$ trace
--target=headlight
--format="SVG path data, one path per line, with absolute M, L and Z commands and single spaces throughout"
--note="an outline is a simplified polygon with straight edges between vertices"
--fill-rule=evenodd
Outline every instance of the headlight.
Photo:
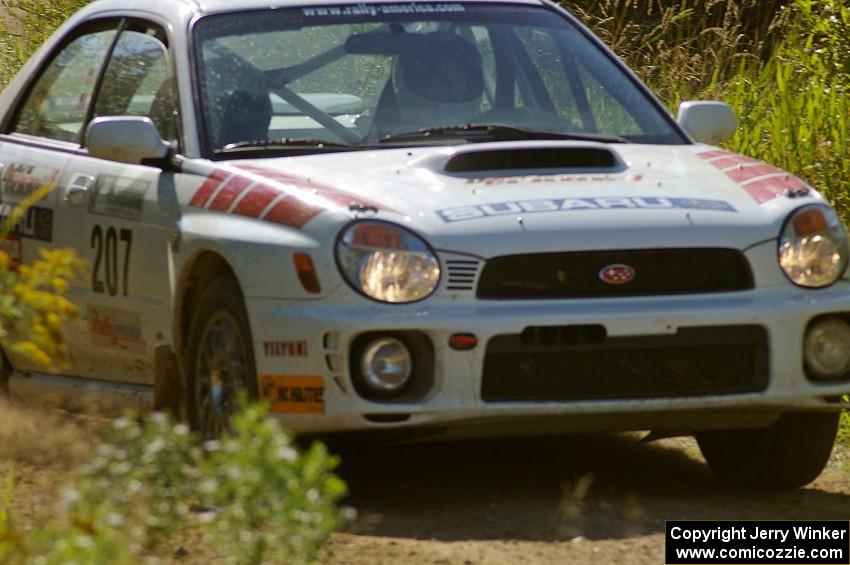
M 800 208 L 791 213 L 786 221 L 779 239 L 778 255 L 780 265 L 786 276 L 795 284 L 803 287 L 818 288 L 833 284 L 843 273 L 847 264 L 848 251 L 847 234 L 844 226 L 831 208 L 821 205 L 809 205 Z
M 382 302 L 399 303 L 413 302 L 427 297 L 436 289 L 440 276 L 439 262 L 428 244 L 423 239 L 401 226 L 379 221 L 362 221 L 351 224 L 341 235 L 335 248 L 340 269 L 344 277 L 353 288 L 369 297 Z

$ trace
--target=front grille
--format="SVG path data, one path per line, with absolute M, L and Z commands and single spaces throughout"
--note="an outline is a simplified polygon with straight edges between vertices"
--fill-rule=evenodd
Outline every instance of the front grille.
M 744 393 L 764 390 L 768 383 L 768 338 L 766 328 L 755 325 L 680 328 L 677 333 L 669 335 L 610 337 L 591 331 L 595 326 L 576 326 L 581 331 L 571 331 L 572 325 L 553 329 L 528 328 L 521 334 L 495 336 L 488 342 L 482 378 L 482 399 L 487 402 L 524 401 L 557 401 L 689 397 Z M 572 335 L 590 335 L 593 339 L 564 339 Z M 561 338 L 539 339 L 539 335 L 555 335 Z
M 622 250 L 503 256 L 488 260 L 481 274 L 477 290 L 478 299 L 537 299 L 606 297 L 725 292 L 753 289 L 754 284 L 752 272 L 746 257 L 738 250 L 719 248 L 675 248 L 663 249 Z M 610 284 L 603 281 L 600 272 L 610 265 L 626 265 L 633 269 L 634 279 L 624 284 Z

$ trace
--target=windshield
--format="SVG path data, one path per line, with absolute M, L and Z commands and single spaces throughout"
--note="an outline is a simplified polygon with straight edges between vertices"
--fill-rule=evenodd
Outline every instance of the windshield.
M 347 148 L 384 143 L 436 143 L 474 141 L 511 131 L 514 139 L 531 138 L 534 132 L 584 139 L 600 136 L 602 140 L 679 145 L 686 142 L 659 108 L 599 48 L 562 16 L 547 8 L 504 4 L 418 3 L 414 4 L 356 4 L 229 13 L 205 17 L 194 26 L 198 77 L 206 147 L 217 155 L 247 148 L 267 150 L 309 146 Z

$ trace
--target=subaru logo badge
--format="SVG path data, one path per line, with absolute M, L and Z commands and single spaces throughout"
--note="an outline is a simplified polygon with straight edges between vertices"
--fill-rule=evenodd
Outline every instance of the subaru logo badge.
M 629 283 L 636 277 L 636 273 L 635 269 L 628 265 L 624 264 L 612 264 L 604 267 L 598 272 L 599 279 L 608 284 L 617 285 L 621 285 Z

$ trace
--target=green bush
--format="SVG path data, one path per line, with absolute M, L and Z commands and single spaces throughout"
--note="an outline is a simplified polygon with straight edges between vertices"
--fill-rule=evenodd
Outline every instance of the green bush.
M 68 365 L 68 351 L 62 331 L 63 323 L 78 316 L 78 309 L 66 298 L 71 281 L 85 270 L 85 265 L 76 255 L 72 249 L 51 249 L 40 248 L 39 258 L 30 265 L 16 265 L 7 250 L 0 250 L 0 340 L 6 351 L 27 357 L 47 369 L 54 369 Z M 23 201 L 0 225 L 0 240 L 6 239 L 31 205 L 38 201 L 52 190 L 53 185 L 44 185 Z
M 139 563 L 147 557 L 170 553 L 169 549 L 187 530 L 199 530 L 217 553 L 217 559 L 240 564 L 257 564 L 265 562 L 311 563 L 331 532 L 344 522 L 347 514 L 336 505 L 346 491 L 345 484 L 332 473 L 338 460 L 328 454 L 323 446 L 316 443 L 303 454 L 261 406 L 246 406 L 232 421 L 232 433 L 202 446 L 186 426 L 160 414 L 138 421 L 132 414 L 114 421 L 104 432 L 103 441 L 86 464 L 74 473 L 72 482 L 62 493 L 60 508 L 48 522 L 30 532 L 18 528 L 9 512 L 10 481 L 4 502 L 0 496 L 0 564 L 36 561 L 43 563 Z
M 200 500 L 204 506 L 216 509 L 216 519 L 208 530 L 226 555 L 234 556 L 239 563 L 298 563 L 311 561 L 331 531 L 342 525 L 343 517 L 334 504 L 346 493 L 346 485 L 331 472 L 337 464 L 337 459 L 329 455 L 322 444 L 314 443 L 304 454 L 299 454 L 289 436 L 280 429 L 277 421 L 266 418 L 262 410 L 254 405 L 235 416 L 233 424 L 235 432 L 219 441 L 207 443 L 208 457 L 204 460 Z

